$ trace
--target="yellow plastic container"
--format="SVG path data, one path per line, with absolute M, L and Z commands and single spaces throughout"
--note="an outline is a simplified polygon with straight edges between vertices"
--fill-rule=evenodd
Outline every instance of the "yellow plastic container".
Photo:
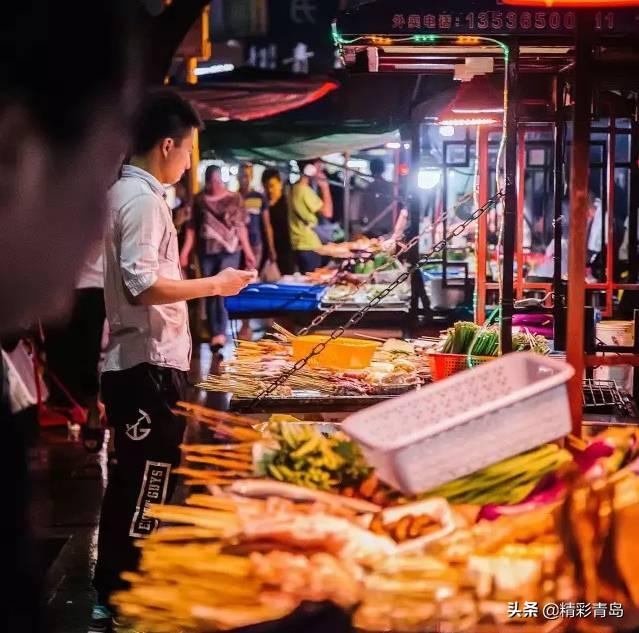
M 363 369 L 369 366 L 376 350 L 380 344 L 376 342 L 350 338 L 340 338 L 329 342 L 323 351 L 309 360 L 308 365 L 312 367 L 325 367 L 325 368 L 346 370 Z M 329 336 L 319 335 L 307 335 L 294 338 L 292 342 L 293 359 L 297 361 L 307 356 L 316 345 L 329 340 Z

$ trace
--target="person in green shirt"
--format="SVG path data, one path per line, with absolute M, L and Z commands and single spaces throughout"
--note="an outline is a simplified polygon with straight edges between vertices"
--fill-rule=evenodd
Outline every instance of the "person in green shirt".
M 301 178 L 292 188 L 289 215 L 289 226 L 292 247 L 294 251 L 297 265 L 302 274 L 313 271 L 321 265 L 321 256 L 315 251 L 322 244 L 314 229 L 319 222 L 320 216 L 327 219 L 331 219 L 333 215 L 333 205 L 328 180 L 321 167 L 320 159 L 309 161 L 300 162 Z M 320 197 L 311 186 L 316 181 L 322 197 Z

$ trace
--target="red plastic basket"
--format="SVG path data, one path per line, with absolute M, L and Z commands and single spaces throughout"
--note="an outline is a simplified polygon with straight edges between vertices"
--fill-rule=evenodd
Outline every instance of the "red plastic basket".
M 494 360 L 494 357 L 490 357 L 470 356 L 470 362 L 467 354 L 455 354 L 431 352 L 428 357 L 432 380 L 437 381 L 442 380 L 462 371 L 478 365 Z

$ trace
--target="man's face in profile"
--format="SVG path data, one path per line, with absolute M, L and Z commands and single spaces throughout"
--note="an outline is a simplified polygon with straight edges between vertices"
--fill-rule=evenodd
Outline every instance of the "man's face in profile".
M 78 271 L 88 250 L 101 238 L 106 192 L 115 179 L 125 141 L 124 130 L 113 113 L 105 109 L 96 109 L 90 128 L 73 146 L 62 148 L 54 147 L 27 124 L 21 132 L 23 142 L 16 145 L 17 159 L 14 171 L 0 170 L 0 187 L 3 193 L 0 203 L 0 248 L 3 264 L 0 268 L 0 286 L 2 293 L 0 304 L 0 331 L 7 331 L 27 324 L 35 318 L 47 319 L 63 313 L 67 307 Z
M 0 27 L 3 45 L 13 53 L 0 60 L 4 71 L 0 75 L 0 334 L 29 325 L 39 318 L 45 321 L 63 315 L 70 303 L 77 276 L 85 257 L 102 235 L 106 190 L 116 179 L 120 159 L 126 149 L 128 123 L 138 95 L 135 75 L 132 32 L 129 28 L 127 0 L 94 0 L 91 4 L 92 17 L 78 11 L 78 3 L 52 3 L 45 0 L 21 0 L 20 6 L 7 5 Z M 92 53 L 78 57 L 73 74 L 63 68 L 83 46 Z M 51 75 L 56 68 L 62 68 L 58 76 Z M 36 68 L 42 68 L 41 74 L 33 73 Z

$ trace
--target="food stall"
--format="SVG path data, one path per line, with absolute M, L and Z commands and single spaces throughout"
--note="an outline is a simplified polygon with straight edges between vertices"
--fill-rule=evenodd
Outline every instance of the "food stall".
M 254 627 L 283 631 L 287 626 L 308 627 L 320 616 L 326 631 L 534 631 L 575 630 L 604 631 L 633 630 L 637 622 L 636 540 L 633 534 L 639 512 L 636 429 L 610 430 L 586 441 L 571 437 L 563 448 L 552 441 L 570 432 L 571 417 L 565 384 L 573 370 L 567 364 L 528 354 L 515 354 L 350 416 L 339 431 L 331 424 L 309 424 L 290 416 L 274 415 L 265 423 L 188 404 L 180 404 L 183 415 L 210 428 L 217 442 L 184 446 L 184 464 L 178 471 L 193 488 L 184 505 L 152 506 L 147 516 L 166 523 L 143 544 L 141 570 L 124 576 L 131 586 L 114 598 L 122 616 L 148 631 L 207 631 Z M 327 601 L 339 607 L 346 616 L 326 607 Z M 452 423 L 442 427 L 442 410 Z M 533 414 L 537 423 L 531 431 L 529 420 Z
M 582 295 L 577 312 L 575 291 L 570 289 L 568 323 L 578 318 L 579 363 L 569 345 L 568 363 L 551 357 L 545 336 L 513 330 L 517 217 L 517 71 L 563 72 L 582 12 L 560 8 L 529 10 L 487 0 L 432 2 L 425 16 L 423 3 L 380 1 L 346 13 L 336 24 L 335 37 L 348 64 L 367 72 L 386 69 L 450 72 L 470 59 L 490 58 L 493 69 L 505 74 L 504 190 L 482 191 L 481 206 L 462 223 L 464 230 L 503 201 L 503 250 L 499 325 L 457 323 L 438 341 L 426 340 L 422 351 L 413 343 L 348 339 L 348 330 L 441 252 L 459 228 L 454 227 L 426 253 L 409 258 L 409 267 L 327 337 L 313 339 L 280 330 L 276 340 L 244 344 L 221 376 L 209 378 L 211 388 L 232 388 L 249 399 L 248 413 L 273 396 L 284 400 L 295 386 L 334 389 L 339 368 L 338 389 L 361 387 L 362 373 L 375 374 L 374 362 L 392 366 L 383 376 L 401 376 L 401 386 L 416 374 L 419 388 L 389 396 L 336 422 L 262 408 L 258 419 L 180 402 L 179 413 L 211 430 L 211 443 L 184 445 L 184 463 L 178 472 L 193 489 L 185 505 L 152 506 L 148 518 L 167 523 L 144 543 L 140 570 L 124 576 L 131 586 L 114 598 L 122 616 L 151 631 L 203 632 L 256 626 L 256 630 L 308 630 L 330 603 L 340 608 L 328 611 L 319 631 L 522 631 L 632 631 L 639 625 L 639 575 L 636 568 L 636 528 L 639 515 L 639 436 L 635 427 L 605 429 L 599 433 L 584 433 L 581 424 L 583 357 L 583 260 L 572 252 L 570 270 Z M 591 14 L 603 50 L 623 51 L 639 22 L 639 8 Z M 585 227 L 585 198 L 575 201 L 571 222 L 579 232 Z M 573 184 L 583 185 L 587 160 L 572 160 Z M 579 128 L 580 89 L 576 90 L 573 107 Z M 572 146 L 588 153 L 576 128 Z M 413 234 L 408 249 L 416 247 L 419 236 Z M 579 406 L 575 408 L 575 382 L 579 388 Z M 583 71 L 576 60 L 575 77 Z

